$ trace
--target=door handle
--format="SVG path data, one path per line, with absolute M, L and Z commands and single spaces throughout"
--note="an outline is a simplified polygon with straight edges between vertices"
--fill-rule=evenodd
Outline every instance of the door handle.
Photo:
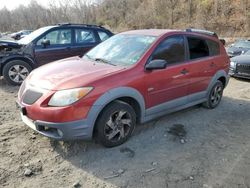
M 211 62 L 210 65 L 210 67 L 216 67 L 216 64 L 213 62 Z
M 183 69 L 180 73 L 184 75 L 188 73 L 189 71 L 187 69 Z

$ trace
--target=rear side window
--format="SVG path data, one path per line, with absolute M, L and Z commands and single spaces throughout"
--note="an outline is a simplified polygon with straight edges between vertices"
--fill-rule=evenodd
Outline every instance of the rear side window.
M 191 60 L 194 59 L 201 58 L 209 56 L 209 49 L 207 44 L 205 40 L 198 38 L 191 37 L 187 37 L 189 49 L 190 58 Z
M 96 41 L 94 34 L 92 30 L 82 29 L 75 29 L 75 35 L 76 43 L 78 44 L 82 44 L 95 43 Z
M 215 56 L 220 54 L 220 47 L 218 43 L 214 41 L 211 40 L 207 40 L 207 42 L 209 49 L 209 55 L 211 56 Z
M 102 31 L 97 31 L 99 36 L 102 42 L 103 41 L 104 41 L 108 39 L 109 37 L 109 36 L 106 32 Z
M 174 37 L 169 37 L 162 41 L 156 49 L 153 54 L 151 60 L 160 59 L 166 60 L 169 64 L 177 63 L 179 62 L 183 62 L 185 59 L 185 49 L 184 40 L 183 36 L 172 36 Z

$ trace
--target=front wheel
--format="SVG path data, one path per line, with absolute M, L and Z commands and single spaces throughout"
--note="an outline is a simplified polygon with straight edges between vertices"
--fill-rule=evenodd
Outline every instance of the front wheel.
M 120 145 L 126 141 L 131 135 L 135 127 L 136 123 L 136 115 L 134 109 L 128 104 L 124 102 L 120 101 L 114 101 L 104 109 L 97 121 L 96 127 L 97 131 L 97 139 L 100 143 L 106 147 L 112 147 Z
M 221 81 L 217 80 L 216 82 L 210 91 L 210 93 L 209 93 L 207 101 L 204 104 L 203 102 L 203 106 L 207 108 L 212 109 L 218 106 L 222 98 L 223 94 L 224 87 Z
M 31 72 L 32 68 L 29 64 L 24 61 L 20 60 L 14 60 L 9 62 L 4 66 L 3 71 L 3 75 L 7 82 L 11 84 L 12 85 L 21 85 L 21 84 L 26 78 L 29 74 Z

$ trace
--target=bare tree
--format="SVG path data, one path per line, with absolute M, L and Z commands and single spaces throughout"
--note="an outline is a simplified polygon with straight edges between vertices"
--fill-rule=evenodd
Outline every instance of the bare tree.
M 36 29 L 43 26 L 64 22 L 83 23 L 103 25 L 117 31 L 121 31 L 129 29 L 152 28 L 185 28 L 191 26 L 195 26 L 201 28 L 205 28 L 218 31 L 222 33 L 242 33 L 249 34 L 250 28 L 250 0 L 175 0 L 51 0 L 49 5 L 46 8 L 39 4 L 36 0 L 32 0 L 28 6 L 21 6 L 11 11 L 5 8 L 0 9 L 0 31 L 17 31 L 23 29 Z

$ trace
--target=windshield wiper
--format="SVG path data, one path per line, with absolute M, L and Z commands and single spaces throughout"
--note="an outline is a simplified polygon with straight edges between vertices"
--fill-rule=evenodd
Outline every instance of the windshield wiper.
M 111 63 L 107 60 L 102 58 L 96 58 L 93 60 L 97 61 L 107 64 L 109 64 L 115 66 L 117 65 Z

